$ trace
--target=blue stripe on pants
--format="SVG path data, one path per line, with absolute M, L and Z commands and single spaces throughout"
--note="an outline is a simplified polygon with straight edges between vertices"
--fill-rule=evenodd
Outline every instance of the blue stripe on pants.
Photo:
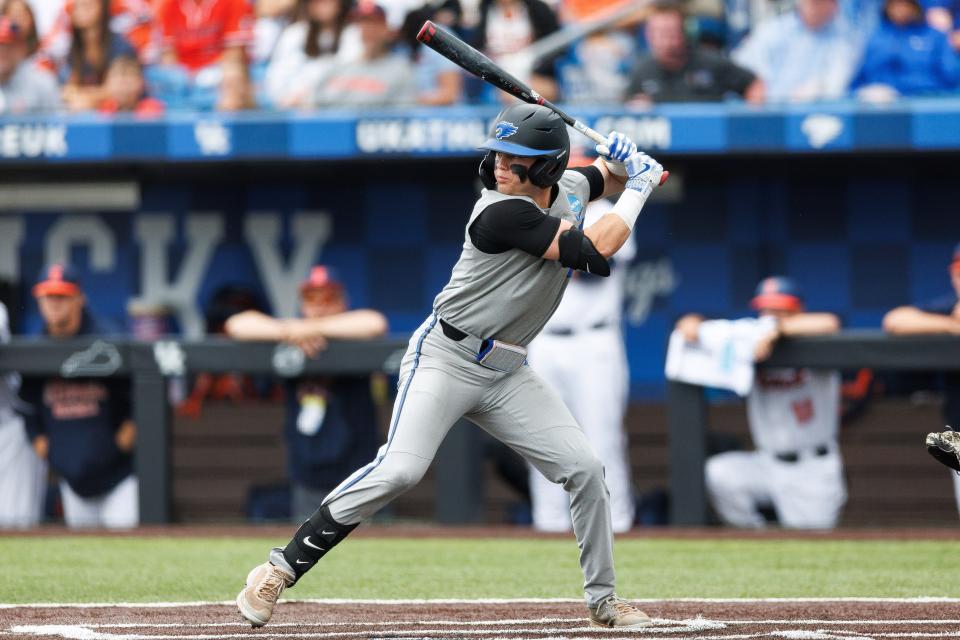
M 334 498 L 350 488 L 363 479 L 379 466 L 388 452 L 397 428 L 405 400 L 420 361 L 421 349 L 424 341 L 437 322 L 437 316 L 432 313 L 430 323 L 417 342 L 413 364 L 409 375 L 400 396 L 388 434 L 388 438 L 385 450 L 358 476 L 329 494 L 321 506 L 326 505 Z

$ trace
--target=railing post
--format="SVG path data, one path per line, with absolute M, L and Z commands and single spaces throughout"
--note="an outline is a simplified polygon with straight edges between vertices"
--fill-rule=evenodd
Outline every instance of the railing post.
M 135 458 L 135 470 L 138 478 L 140 495 L 139 504 L 141 524 L 165 524 L 171 521 L 172 490 L 171 485 L 171 457 L 170 414 L 166 380 L 152 361 L 150 346 L 134 344 L 130 347 L 133 365 L 131 374 L 133 402 L 133 417 L 137 427 L 137 436 Z
M 670 471 L 670 525 L 701 526 L 707 524 L 708 508 L 704 477 L 704 465 L 707 453 L 707 405 L 702 387 L 685 383 L 668 382 L 669 455 Z
M 460 420 L 451 429 L 438 451 L 436 458 L 436 482 L 435 517 L 438 522 L 446 524 L 463 524 L 476 523 L 482 520 L 484 504 L 483 450 L 479 428 L 465 420 Z

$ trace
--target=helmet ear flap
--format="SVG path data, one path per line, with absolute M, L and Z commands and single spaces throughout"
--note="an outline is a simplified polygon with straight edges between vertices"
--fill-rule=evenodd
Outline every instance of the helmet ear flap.
M 527 176 L 535 186 L 543 188 L 550 187 L 558 182 L 565 168 L 563 163 L 551 158 L 540 158 L 531 166 Z
M 482 160 L 479 167 L 479 176 L 481 181 L 485 188 L 492 190 L 496 188 L 497 183 L 494 175 L 495 157 L 495 153 L 492 151 L 488 151 Z

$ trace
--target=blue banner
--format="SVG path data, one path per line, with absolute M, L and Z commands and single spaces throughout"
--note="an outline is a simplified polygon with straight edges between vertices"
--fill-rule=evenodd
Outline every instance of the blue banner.
M 138 119 L 130 117 L 76 116 L 0 119 L 0 161 L 80 162 L 124 160 L 209 161 L 240 159 L 285 160 L 361 159 L 368 156 L 467 157 L 484 138 L 496 109 L 489 107 L 458 107 L 441 109 L 374 110 L 361 112 L 331 111 L 307 113 L 205 114 L 174 113 L 160 119 Z M 848 102 L 760 108 L 739 104 L 668 105 L 645 111 L 575 108 L 574 115 L 600 131 L 620 130 L 631 136 L 642 149 L 680 154 L 897 151 L 901 152 L 960 149 L 960 99 L 904 101 L 881 107 Z M 591 143 L 575 133 L 571 138 L 580 150 L 588 149 Z

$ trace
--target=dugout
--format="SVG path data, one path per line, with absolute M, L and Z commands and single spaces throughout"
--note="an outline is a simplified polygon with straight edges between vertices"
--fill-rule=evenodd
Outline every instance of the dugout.
M 478 157 L 472 150 L 493 112 L 479 107 L 454 110 L 338 114 L 170 117 L 156 121 L 83 119 L 3 121 L 0 125 L 0 279 L 10 282 L 16 328 L 27 332 L 39 325 L 28 288 L 44 263 L 66 257 L 78 266 L 94 310 L 122 324 L 130 301 L 162 302 L 175 310 L 171 324 L 187 338 L 199 337 L 203 306 L 220 286 L 237 283 L 250 287 L 277 313 L 289 313 L 290 288 L 309 263 L 317 259 L 339 267 L 354 305 L 382 309 L 398 338 L 412 330 L 429 311 L 432 298 L 446 280 L 463 239 L 463 220 L 474 198 Z M 850 329 L 877 328 L 886 309 L 931 298 L 948 291 L 945 264 L 960 235 L 960 183 L 956 178 L 959 100 L 905 101 L 882 111 L 845 104 L 754 110 L 725 104 L 666 107 L 647 113 L 585 111 L 577 114 L 598 129 L 624 129 L 672 170 L 671 186 L 645 210 L 637 229 L 638 255 L 628 276 L 627 342 L 630 355 L 635 478 L 642 489 L 666 480 L 665 451 L 667 390 L 662 373 L 667 333 L 677 317 L 692 310 L 719 317 L 744 316 L 755 282 L 769 273 L 789 273 L 804 287 L 809 308 L 836 311 Z M 919 518 L 932 522 L 956 521 L 946 491 Z M 425 514 L 434 504 L 426 494 L 411 506 L 411 514 Z M 487 499 L 508 501 L 501 487 L 492 483 Z M 876 524 L 880 509 L 855 518 L 855 523 Z M 914 435 L 938 428 L 938 421 L 914 429 Z M 738 410 L 719 407 L 735 424 Z M 896 460 L 899 444 L 894 442 L 886 456 Z M 935 409 L 923 414 L 923 425 L 935 418 Z M 481 514 L 486 519 L 502 515 L 496 510 Z M 856 500 L 852 481 L 850 509 Z

